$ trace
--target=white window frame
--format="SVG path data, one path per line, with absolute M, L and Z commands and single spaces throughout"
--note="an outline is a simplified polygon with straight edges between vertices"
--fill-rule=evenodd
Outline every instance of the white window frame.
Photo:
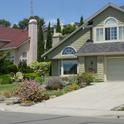
M 76 53 L 77 51 L 74 47 L 70 46 L 66 46 L 61 52 L 61 56 L 75 56 L 75 54 L 66 54 L 64 55 L 62 54 L 65 49 L 69 47 L 75 50 Z
M 122 32 L 123 30 L 124 32 L 124 25 L 122 26 L 119 26 L 119 28 L 118 32 L 120 33 L 120 29 L 121 27 L 123 28 Z M 124 40 L 124 34 L 121 35 L 123 35 L 122 38 L 123 39 L 120 39 L 120 34 L 119 35 L 119 39 L 122 40 Z
M 118 41 L 123 42 L 124 42 L 124 39 L 120 39 L 119 36 L 119 27 L 124 27 L 124 24 L 119 24 L 118 20 L 116 18 L 112 17 L 109 17 L 104 21 L 103 26 L 98 26 L 93 28 L 93 32 L 94 40 L 95 43 L 99 43 L 112 42 L 120 42 Z M 111 28 L 112 27 L 117 27 L 117 39 L 115 40 L 105 40 L 105 28 Z M 99 28 L 103 28 L 103 40 L 99 41 L 97 41 L 96 32 L 97 28 L 98 30 Z M 116 25 L 106 25 L 106 21 L 111 18 L 112 18 L 116 21 Z
M 20 58 L 21 63 L 22 61 L 26 61 L 27 63 L 27 52 L 23 52 Z M 26 57 L 23 57 L 23 53 L 26 53 Z
M 74 59 L 70 60 L 72 59 L 67 60 L 65 59 L 66 60 L 61 60 L 61 76 L 70 76 L 77 75 L 79 72 L 79 65 L 78 60 Z M 77 74 L 64 74 L 64 66 L 63 65 L 64 61 L 76 61 L 77 65 Z

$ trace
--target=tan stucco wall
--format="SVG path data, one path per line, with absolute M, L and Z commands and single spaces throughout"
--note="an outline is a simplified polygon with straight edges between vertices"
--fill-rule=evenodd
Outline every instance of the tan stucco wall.
M 15 57 L 16 55 L 15 59 L 15 63 L 18 64 L 19 64 L 20 58 L 23 52 L 27 52 L 27 59 L 28 59 L 30 55 L 29 56 L 29 52 L 30 42 L 29 41 L 27 42 L 19 47 L 20 48 L 15 49 Z
M 85 42 L 89 39 L 90 39 L 90 33 L 89 29 L 87 29 L 84 31 L 83 29 L 78 32 L 74 34 L 74 35 L 64 42 L 59 46 L 51 52 L 48 54 L 47 58 L 50 59 L 58 59 L 62 58 L 61 53 L 61 52 L 65 47 L 70 46 L 74 48 L 78 51 Z

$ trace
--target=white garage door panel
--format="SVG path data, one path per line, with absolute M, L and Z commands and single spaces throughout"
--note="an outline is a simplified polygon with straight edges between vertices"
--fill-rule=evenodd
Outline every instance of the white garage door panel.
M 109 58 L 107 61 L 107 80 L 110 81 L 122 81 L 123 80 L 124 82 L 124 58 Z

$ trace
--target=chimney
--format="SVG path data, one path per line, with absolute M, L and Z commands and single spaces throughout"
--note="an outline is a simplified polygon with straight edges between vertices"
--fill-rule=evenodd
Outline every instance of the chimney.
M 38 31 L 37 24 L 37 20 L 35 19 L 30 19 L 29 23 L 28 34 L 30 39 L 30 43 L 29 52 L 28 59 L 27 63 L 30 64 L 33 62 L 31 61 L 37 60 L 37 44 L 38 40 L 37 42 L 38 38 L 37 39 L 38 35 Z

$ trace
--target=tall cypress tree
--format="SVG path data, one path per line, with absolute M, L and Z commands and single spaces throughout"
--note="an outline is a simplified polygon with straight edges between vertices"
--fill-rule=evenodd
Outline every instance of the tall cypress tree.
M 48 49 L 52 48 L 52 35 L 51 28 L 51 24 L 49 23 L 48 27 L 47 36 L 46 49 L 46 50 L 50 50 Z
M 43 59 L 42 60 L 41 56 L 45 51 L 44 47 L 45 43 L 44 42 L 43 29 L 41 27 L 38 32 L 38 42 L 37 55 L 37 59 L 38 61 L 42 61 Z
M 60 20 L 58 17 L 57 21 L 56 32 L 61 33 L 61 29 Z
M 80 27 L 83 23 L 84 25 L 84 20 L 82 15 L 80 18 Z

